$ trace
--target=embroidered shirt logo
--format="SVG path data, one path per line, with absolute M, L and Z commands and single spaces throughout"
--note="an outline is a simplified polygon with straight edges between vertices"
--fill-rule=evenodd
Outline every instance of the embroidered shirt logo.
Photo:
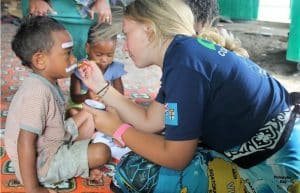
M 209 41 L 199 38 L 197 38 L 198 43 L 199 43 L 203 46 L 207 48 L 212 50 L 216 50 L 215 44 Z
M 177 103 L 166 103 L 165 106 L 165 123 L 166 125 L 170 125 L 177 126 L 178 124 L 178 116 L 177 107 Z

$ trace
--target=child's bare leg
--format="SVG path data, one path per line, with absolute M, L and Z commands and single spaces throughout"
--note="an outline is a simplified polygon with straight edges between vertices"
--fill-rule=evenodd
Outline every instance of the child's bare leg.
M 95 129 L 93 117 L 91 114 L 84 110 L 79 111 L 76 115 L 72 116 L 78 128 L 78 137 L 75 139 L 76 141 L 86 139 L 91 139 L 95 131 Z
M 106 145 L 102 143 L 93 143 L 95 144 L 90 144 L 88 147 L 88 162 L 90 170 L 90 180 L 94 180 L 98 181 L 100 180 L 102 176 L 102 172 L 100 171 L 99 167 L 104 165 L 105 164 L 110 161 L 111 157 L 111 153 L 110 148 Z

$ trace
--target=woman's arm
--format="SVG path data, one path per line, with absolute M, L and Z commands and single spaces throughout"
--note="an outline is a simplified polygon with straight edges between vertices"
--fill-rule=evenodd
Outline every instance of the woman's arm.
M 20 171 L 23 182 L 26 192 L 31 193 L 41 193 L 56 192 L 52 190 L 51 191 L 44 188 L 39 185 L 37 174 L 36 158 L 37 154 L 36 149 L 37 149 L 36 145 L 37 141 L 37 134 L 21 129 L 20 130 L 18 140 L 17 149 L 18 147 L 18 154 Z
M 139 154 L 149 160 L 160 165 L 177 170 L 185 168 L 192 158 L 195 153 L 196 147 L 197 147 L 198 139 L 189 140 L 181 141 L 174 141 L 166 140 L 163 136 L 156 134 L 148 133 L 144 132 L 132 127 L 131 127 L 125 131 L 122 137 L 126 145 L 136 153 Z M 117 113 L 113 109 L 108 107 L 106 111 L 101 111 L 93 109 L 84 105 L 84 109 L 85 109 L 93 114 L 96 128 L 108 135 L 112 137 L 117 129 L 122 123 Z
M 164 105 L 154 101 L 150 104 L 149 108 L 146 109 L 139 105 L 138 105 L 118 92 L 118 91 L 111 86 L 110 85 L 106 91 L 102 94 L 104 94 L 101 99 L 107 106 L 111 106 L 115 108 L 118 112 L 122 120 L 135 126 L 135 128 L 148 132 L 156 132 L 161 131 L 164 127 L 164 114 L 165 110 Z M 107 84 L 103 77 L 102 73 L 95 63 L 90 61 L 89 64 L 79 69 L 80 74 L 84 83 L 92 90 L 96 93 L 102 90 Z
M 197 148 L 198 139 L 183 141 L 174 141 L 166 140 L 163 136 L 152 134 L 144 133 L 133 128 L 126 131 L 123 136 L 123 139 L 126 145 L 136 153 L 153 162 L 162 166 L 177 170 L 181 170 L 185 168 L 189 163 L 192 159 L 195 154 L 196 146 Z
M 136 128 L 143 131 L 153 133 L 161 131 L 164 127 L 164 113 L 165 109 L 163 105 L 153 100 L 147 109 L 135 103 L 129 99 L 122 95 L 112 87 L 110 86 L 106 94 L 102 97 L 102 101 L 106 104 L 115 108 L 118 112 L 122 120 L 132 125 Z

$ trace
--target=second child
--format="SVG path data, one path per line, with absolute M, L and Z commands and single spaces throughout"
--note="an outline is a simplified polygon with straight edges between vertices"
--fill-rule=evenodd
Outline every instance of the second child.
M 95 62 L 104 75 L 105 80 L 109 83 L 118 91 L 122 94 L 124 94 L 123 82 L 121 77 L 127 73 L 124 69 L 124 64 L 114 61 L 114 56 L 116 48 L 117 42 L 117 36 L 121 31 L 122 27 L 120 22 L 116 21 L 119 17 L 115 14 L 114 19 L 115 19 L 111 25 L 104 23 L 92 26 L 89 31 L 88 35 L 88 39 L 86 45 L 87 60 L 91 60 Z M 75 69 L 75 72 L 71 75 L 70 94 L 71 97 L 69 114 L 72 115 L 79 113 L 77 107 L 81 108 L 77 104 L 83 103 L 87 99 L 92 99 L 97 100 L 97 95 L 93 91 L 88 89 L 82 81 L 81 82 L 79 71 Z

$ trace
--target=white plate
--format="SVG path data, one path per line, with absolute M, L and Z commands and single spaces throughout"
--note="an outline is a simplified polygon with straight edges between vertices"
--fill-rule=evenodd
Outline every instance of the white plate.
M 97 109 L 104 110 L 105 109 L 105 105 L 103 103 L 90 99 L 86 99 L 85 101 L 85 105 L 86 104 L 92 107 Z

